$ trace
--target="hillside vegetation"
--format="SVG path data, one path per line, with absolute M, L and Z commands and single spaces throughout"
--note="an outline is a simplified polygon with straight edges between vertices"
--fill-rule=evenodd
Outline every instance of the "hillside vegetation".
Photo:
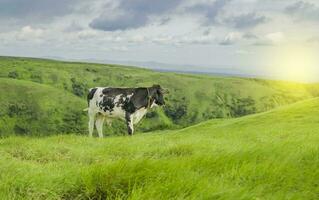
M 294 199 L 319 199 L 319 176 L 319 99 L 305 101 L 273 111 L 235 119 L 223 119 L 211 120 L 189 128 L 174 131 L 154 132 L 150 134 L 141 134 L 131 137 L 111 137 L 104 139 L 89 138 L 81 136 L 53 136 L 39 139 L 27 137 L 11 137 L 0 140 L 0 199 L 143 199 Z
M 86 106 L 85 99 L 88 88 L 99 86 L 135 87 L 142 86 L 150 86 L 155 83 L 169 89 L 170 93 L 166 98 L 167 105 L 162 109 L 152 110 L 137 128 L 139 132 L 184 127 L 210 119 L 219 118 L 232 118 L 265 111 L 302 100 L 318 96 L 319 89 L 317 85 L 293 83 L 229 77 L 219 77 L 170 73 L 164 73 L 132 67 L 113 65 L 56 61 L 40 59 L 5 57 L 0 57 L 0 81 L 6 84 L 0 84 L 1 107 L 0 114 L 0 123 L 8 126 L 0 126 L 0 135 L 15 134 L 31 135 L 76 132 L 80 134 L 85 132 L 86 121 L 83 125 L 86 118 L 85 113 L 81 113 Z M 115 121 L 111 127 L 107 127 L 105 131 L 108 135 L 126 133 L 124 123 Z M 69 99 L 80 102 L 69 106 Z M 50 101 L 50 105 L 43 103 L 40 98 Z M 24 95 L 19 95 L 16 91 L 22 90 Z M 32 112 L 36 116 L 25 116 Z M 46 126 L 42 122 L 47 121 L 50 125 Z M 8 87 L 11 92 L 6 92 Z M 46 92 L 47 89 L 54 92 Z M 41 106 L 37 105 L 42 102 Z M 35 128 L 34 124 L 38 124 Z
M 87 128 L 87 121 L 85 115 L 81 109 L 86 106 L 86 102 L 80 98 L 71 94 L 43 84 L 39 84 L 27 81 L 0 78 L 0 114 L 1 118 L 0 123 L 0 135 L 5 136 L 14 133 L 21 135 L 27 135 L 31 133 L 34 135 L 41 135 L 45 133 L 45 135 L 56 133 L 78 132 L 79 133 L 86 132 Z

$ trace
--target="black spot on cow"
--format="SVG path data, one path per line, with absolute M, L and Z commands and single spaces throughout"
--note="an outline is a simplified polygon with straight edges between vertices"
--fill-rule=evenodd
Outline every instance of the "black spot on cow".
M 120 95 L 126 96 L 133 93 L 134 92 L 134 88 L 104 88 L 102 91 L 103 94 L 107 96 L 111 96 L 114 97 Z
M 132 121 L 131 120 L 131 113 L 126 112 L 125 115 L 126 123 L 128 131 L 128 134 L 131 135 L 133 134 L 133 130 L 131 126 Z
M 89 102 L 93 97 L 97 89 L 98 88 L 92 88 L 94 89 L 90 89 L 89 94 L 88 92 L 87 99 L 88 104 L 89 106 Z
M 115 106 L 114 99 L 113 97 L 104 96 L 102 101 L 99 103 L 99 107 L 105 112 L 107 111 L 112 112 Z
M 127 99 L 123 104 L 122 109 L 126 111 L 128 113 L 134 113 L 137 109 L 132 101 L 131 101 Z

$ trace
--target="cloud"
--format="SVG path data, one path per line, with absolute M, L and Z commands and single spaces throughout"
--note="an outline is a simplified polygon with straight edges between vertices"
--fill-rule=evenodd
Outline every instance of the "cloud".
M 132 36 L 131 38 L 129 38 L 128 42 L 135 43 L 141 43 L 145 41 L 146 39 L 146 37 L 142 35 L 136 35 Z
M 280 32 L 272 32 L 274 33 L 269 33 L 265 35 L 253 44 L 255 46 L 273 46 L 281 43 L 284 42 L 286 38 L 284 33 Z
M 73 21 L 68 25 L 64 28 L 65 33 L 66 32 L 76 32 L 84 30 L 84 27 L 80 25 L 80 24 L 75 21 Z
M 223 17 L 225 8 L 232 0 L 214 0 L 216 1 L 211 1 L 203 3 L 196 4 L 186 9 L 186 12 L 194 13 L 204 17 L 202 25 L 206 26 L 217 25 L 222 25 L 238 29 L 252 28 L 267 21 L 267 18 L 254 12 L 250 12 L 238 15 L 229 16 L 227 17 Z
M 159 20 L 161 21 L 159 23 L 160 25 L 164 25 L 170 22 L 171 20 L 171 18 L 169 17 L 165 17 Z
M 132 0 L 128 1 L 124 0 L 121 0 L 116 8 L 110 11 L 105 12 L 96 18 L 92 20 L 89 26 L 94 29 L 97 29 L 105 31 L 112 31 L 121 30 L 134 29 L 142 27 L 150 23 L 150 16 L 158 16 L 173 10 L 180 4 L 182 0 L 163 0 L 159 1 L 141 0 Z
M 112 51 L 127 52 L 129 49 L 125 46 L 116 46 L 109 49 Z
M 173 37 L 171 36 L 162 36 L 154 38 L 152 40 L 153 43 L 158 44 L 164 45 L 168 45 L 173 43 Z
M 204 15 L 204 20 L 203 24 L 205 25 L 209 25 L 218 24 L 218 18 L 219 14 L 223 11 L 223 9 L 231 0 L 214 0 L 216 1 L 197 4 L 196 4 L 186 9 L 189 12 L 196 13 L 194 14 Z
M 247 13 L 236 16 L 228 17 L 230 18 L 225 19 L 225 22 L 229 24 L 231 26 L 235 28 L 240 29 L 251 28 L 263 23 L 264 23 L 268 20 L 267 19 L 265 16 L 259 15 L 254 12 L 250 12 L 252 13 Z
M 133 29 L 141 27 L 147 24 L 148 20 L 148 18 L 144 15 L 143 15 L 136 13 L 127 13 L 125 14 L 121 14 L 115 17 L 113 17 L 108 14 L 103 14 L 97 18 L 94 19 L 89 25 L 91 28 L 106 31 L 111 31 L 122 30 Z
M 16 21 L 24 22 L 28 20 L 34 23 L 41 21 L 42 22 L 47 20 L 51 20 L 55 17 L 59 16 L 63 16 L 70 13 L 75 7 L 75 5 L 81 0 L 61 0 L 57 1 L 47 0 L 0 0 L 0 17 L 2 20 L 9 19 L 13 19 Z
M 88 29 L 90 30 L 82 30 L 76 33 L 76 34 L 79 39 L 89 39 L 94 38 L 98 35 L 96 31 L 92 30 Z
M 312 3 L 301 1 L 299 1 L 292 4 L 285 8 L 286 15 L 287 14 L 294 17 L 299 20 L 304 20 L 319 21 L 319 7 Z
M 273 43 L 279 43 L 283 41 L 285 37 L 283 33 L 281 32 L 273 32 L 275 33 L 270 33 L 265 36 L 266 39 Z
M 250 33 L 245 33 L 242 37 L 245 39 L 249 40 L 254 39 L 258 39 L 258 36 L 254 35 L 256 34 Z
M 243 37 L 242 36 L 240 33 L 234 32 L 232 32 L 228 34 L 219 42 L 219 46 L 220 45 L 226 46 L 233 45 L 239 40 Z
M 215 42 L 215 38 L 212 38 L 214 37 L 207 35 L 209 36 L 194 36 L 192 37 L 186 36 L 179 38 L 175 38 L 176 43 L 177 45 L 182 44 L 195 44 L 206 45 L 211 44 Z
M 37 39 L 43 36 L 44 32 L 44 30 L 43 29 L 39 29 L 33 28 L 30 26 L 24 26 L 21 30 L 17 35 L 17 39 L 20 40 L 22 40 Z

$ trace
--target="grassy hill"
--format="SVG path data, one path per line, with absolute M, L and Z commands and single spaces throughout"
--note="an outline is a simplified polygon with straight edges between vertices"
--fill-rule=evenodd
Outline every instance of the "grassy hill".
M 57 61 L 41 59 L 6 57 L 0 57 L 0 80 L 7 84 L 0 86 L 0 91 L 1 104 L 7 104 L 1 112 L 0 124 L 12 124 L 11 128 L 3 128 L 5 126 L 0 126 L 0 135 L 5 135 L 13 133 L 18 134 L 25 133 L 29 135 L 34 133 L 32 125 L 38 123 L 36 130 L 43 134 L 69 132 L 83 133 L 86 123 L 82 123 L 86 118 L 81 112 L 86 106 L 84 102 L 88 88 L 98 86 L 125 86 L 129 87 L 148 86 L 157 83 L 169 89 L 170 93 L 167 97 L 167 106 L 162 109 L 155 110 L 148 115 L 138 127 L 138 131 L 148 131 L 184 127 L 210 119 L 219 118 L 232 118 L 265 111 L 302 100 L 319 96 L 319 89 L 318 85 L 305 84 L 229 77 L 217 77 L 201 75 L 192 75 L 172 73 L 164 73 L 132 67 L 113 65 Z M 7 106 L 10 98 L 16 105 L 23 99 L 26 109 L 37 107 L 39 103 L 38 97 L 51 100 L 50 108 L 42 105 L 39 118 L 31 118 L 14 123 L 18 117 L 14 117 Z M 125 133 L 125 125 L 120 122 L 114 122 L 111 127 L 107 127 L 105 132 L 110 135 L 118 133 Z M 68 98 L 81 102 L 64 112 L 66 104 L 63 100 Z M 52 122 L 57 121 L 61 122 L 64 117 L 71 123 L 69 127 L 61 126 L 55 126 Z M 24 123 L 25 132 L 18 128 L 12 128 L 16 124 Z M 47 110 L 58 110 L 59 114 L 48 115 Z M 29 95 L 17 95 L 16 91 L 22 90 Z M 76 116 L 80 116 L 81 123 L 75 123 Z M 52 93 L 45 92 L 46 88 L 55 89 Z M 44 126 L 46 119 L 52 124 Z M 46 115 L 40 124 L 38 120 Z M 58 98 L 55 97 L 55 93 L 59 93 Z M 7 86 L 11 92 L 7 93 Z M 8 81 L 9 78 L 15 81 Z M 45 98 L 42 94 L 48 95 Z M 20 81 L 18 86 L 16 82 Z M 41 91 L 37 89 L 38 85 Z
M 283 199 L 319 199 L 319 193 L 319 145 L 319 99 L 312 99 L 264 113 L 233 119 L 221 119 L 211 120 L 183 130 L 155 132 L 151 134 L 140 134 L 133 137 L 111 137 L 104 139 L 89 138 L 81 136 L 54 136 L 40 139 L 32 138 L 11 137 L 0 140 L 0 199 L 142 199 Z
M 87 122 L 85 114 L 80 110 L 88 104 L 82 99 L 70 93 L 65 93 L 64 91 L 42 84 L 35 83 L 28 81 L 0 78 L 0 136 L 6 136 L 15 133 L 19 135 L 46 135 L 60 133 L 68 133 L 73 132 L 82 133 L 87 132 Z

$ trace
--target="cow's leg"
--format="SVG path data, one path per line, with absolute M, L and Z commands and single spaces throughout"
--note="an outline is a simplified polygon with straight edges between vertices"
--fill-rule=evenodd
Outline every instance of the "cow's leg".
M 103 138 L 103 132 L 104 116 L 102 114 L 98 114 L 96 118 L 96 123 L 95 121 L 96 125 L 97 131 L 100 138 Z
M 94 123 L 96 114 L 93 112 L 89 112 L 89 121 L 88 125 L 89 129 L 89 136 L 92 137 L 93 135 L 94 127 Z
M 133 115 L 129 113 L 128 114 L 127 112 L 125 117 L 128 131 L 128 133 L 130 136 L 133 135 L 134 130 L 133 123 Z
M 109 118 L 105 118 L 105 120 L 107 124 L 107 125 L 111 127 L 112 123 L 112 120 Z

